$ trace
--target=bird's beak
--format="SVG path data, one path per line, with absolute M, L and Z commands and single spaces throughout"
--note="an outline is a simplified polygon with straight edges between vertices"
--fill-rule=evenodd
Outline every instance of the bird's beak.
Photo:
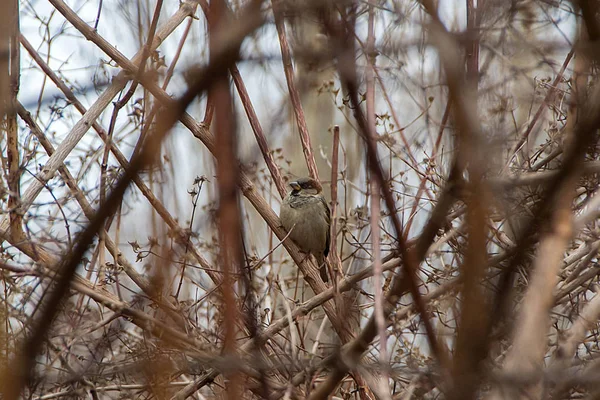
M 295 181 L 290 183 L 290 187 L 292 188 L 294 192 L 300 191 L 301 190 L 301 186 Z

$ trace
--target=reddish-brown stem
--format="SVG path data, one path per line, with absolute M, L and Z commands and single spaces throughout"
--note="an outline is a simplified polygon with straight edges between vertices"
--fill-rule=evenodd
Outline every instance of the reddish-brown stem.
M 488 186 L 484 180 L 486 158 L 481 156 L 486 151 L 478 130 L 474 130 L 477 112 L 475 98 L 469 98 L 469 103 L 462 101 L 453 103 L 457 117 L 457 155 L 467 165 L 469 194 L 465 200 L 466 206 L 466 226 L 468 241 L 464 259 L 460 266 L 460 271 L 463 282 L 462 293 L 463 300 L 461 308 L 459 327 L 457 331 L 455 353 L 452 369 L 452 390 L 447 394 L 450 399 L 472 398 L 480 380 L 481 374 L 480 362 L 487 356 L 487 328 L 491 319 L 488 310 L 489 304 L 482 291 L 481 281 L 485 275 L 485 267 L 488 261 L 487 246 L 488 228 L 488 214 L 487 205 L 491 203 Z M 453 80 L 453 84 L 464 88 L 472 97 L 476 97 L 478 92 L 479 60 L 478 17 L 473 0 L 466 0 L 468 41 L 466 45 L 466 73 L 464 77 L 460 74 L 447 76 L 447 80 Z M 471 117 L 471 123 L 460 118 L 461 113 L 468 113 Z M 449 65 L 446 58 L 446 71 L 451 68 L 455 71 L 456 67 Z M 483 1 L 479 1 L 478 7 L 483 7 Z
M 214 102 L 209 93 L 207 96 L 206 105 L 204 116 L 202 123 L 207 129 L 209 129 L 212 123 L 214 112 Z
M 5 86 L 0 93 L 0 102 L 5 103 L 7 111 L 5 115 L 0 114 L 0 120 L 5 118 L 6 126 L 6 152 L 7 182 L 9 190 L 8 205 L 10 220 L 10 232 L 14 240 L 23 240 L 25 236 L 22 225 L 22 214 L 19 209 L 20 201 L 20 182 L 21 176 L 17 118 L 15 106 L 20 83 L 20 67 L 19 46 L 17 38 L 19 34 L 19 8 L 18 1 L 8 0 L 6 9 L 2 11 L 8 15 L 6 30 L 7 35 L 0 38 L 3 42 L 0 46 L 9 50 L 2 57 L 0 74 L 4 75 L 0 79 L 0 86 Z
M 222 317 L 224 321 L 223 354 L 234 356 L 236 352 L 237 324 L 240 313 L 236 302 L 233 275 L 239 272 L 243 265 L 242 249 L 240 240 L 242 236 L 238 191 L 239 183 L 239 175 L 238 164 L 230 161 L 237 159 L 236 150 L 237 142 L 233 111 L 233 103 L 228 74 L 220 74 L 210 91 L 210 95 L 214 105 L 216 138 L 215 148 L 218 192 L 219 198 L 218 218 L 220 267 L 223 272 L 223 301 L 224 305 Z M 228 24 L 228 18 L 227 7 L 224 0 L 218 0 L 210 2 L 210 11 L 208 15 L 209 35 L 209 43 L 211 59 L 218 55 L 219 47 L 219 33 L 225 29 Z M 227 374 L 228 384 L 226 391 L 227 398 L 231 400 L 239 400 L 241 393 L 241 374 L 234 369 L 232 373 Z M 228 66 L 230 70 L 235 64 Z

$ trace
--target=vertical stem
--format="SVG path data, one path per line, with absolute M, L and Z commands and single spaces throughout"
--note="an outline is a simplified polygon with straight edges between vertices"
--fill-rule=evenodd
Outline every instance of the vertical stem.
M 237 163 L 231 161 L 238 159 L 235 151 L 236 145 L 236 137 L 234 121 L 232 96 L 229 84 L 229 73 L 221 74 L 211 88 L 210 95 L 214 105 L 214 118 L 216 134 L 217 182 L 219 197 L 218 219 L 221 267 L 223 272 L 223 292 L 224 312 L 222 316 L 224 320 L 224 336 L 223 353 L 230 355 L 236 354 L 236 322 L 240 318 L 236 302 L 233 276 L 238 268 L 242 267 L 241 227 L 239 201 L 238 195 L 239 173 Z M 221 0 L 217 0 L 210 3 L 210 12 L 208 16 L 211 59 L 219 47 L 219 34 L 227 24 L 228 16 L 226 4 Z M 229 382 L 226 392 L 227 398 L 231 400 L 239 400 L 241 393 L 240 373 L 233 372 L 228 376 Z
M 488 335 L 491 319 L 489 302 L 483 292 L 481 283 L 485 276 L 485 267 L 488 263 L 487 244 L 488 232 L 488 212 L 487 205 L 492 203 L 488 188 L 484 180 L 485 170 L 485 144 L 479 131 L 464 123 L 457 135 L 458 162 L 466 166 L 469 177 L 468 186 L 470 195 L 466 197 L 466 225 L 468 240 L 463 263 L 459 266 L 463 281 L 461 309 L 455 347 L 455 356 L 453 362 L 453 389 L 448 395 L 449 399 L 468 399 L 474 397 L 481 378 L 481 363 L 488 354 Z M 466 47 L 466 78 L 462 84 L 468 87 L 466 89 L 476 100 L 478 91 L 479 57 L 478 11 L 483 5 L 483 0 L 478 1 L 476 8 L 474 0 L 467 0 L 467 31 L 469 35 Z M 460 106 L 473 115 L 477 115 L 477 103 L 475 100 L 468 109 L 466 104 L 454 103 L 455 108 Z M 454 84 L 461 76 L 451 77 L 446 78 Z
M 6 114 L 7 162 L 7 181 L 9 192 L 8 207 L 10 211 L 10 230 L 13 240 L 23 240 L 25 236 L 22 227 L 22 215 L 19 209 L 20 201 L 20 158 L 18 144 L 18 129 L 16 109 L 15 105 L 17 96 L 19 89 L 20 69 L 18 33 L 19 32 L 18 1 L 12 0 L 8 2 L 6 11 L 9 17 L 8 26 L 8 36 L 0 38 L 0 40 L 6 40 L 9 49 L 6 73 L 8 75 L 6 80 L 9 84 L 8 90 L 1 95 L 7 111 Z M 5 74 L 4 68 L 1 73 Z
M 25 237 L 22 227 L 22 215 L 19 210 L 20 196 L 20 161 L 18 143 L 18 130 L 16 109 L 15 105 L 20 83 L 20 60 L 18 36 L 19 28 L 19 0 L 10 0 L 5 3 L 5 8 L 0 13 L 0 42 L 0 128 L 4 124 L 6 131 L 6 158 L 2 157 L 5 170 L 8 189 L 8 207 L 10 218 L 10 234 L 13 241 L 22 241 Z M 9 351 L 9 310 L 8 301 L 5 301 L 0 314 L 0 365 L 6 365 L 10 356 Z M 5 281 L 5 299 L 7 299 L 7 285 Z

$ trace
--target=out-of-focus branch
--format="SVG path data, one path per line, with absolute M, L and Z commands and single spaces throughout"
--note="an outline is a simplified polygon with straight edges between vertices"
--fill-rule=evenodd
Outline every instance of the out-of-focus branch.
M 479 82 L 479 55 L 478 14 L 484 6 L 483 1 L 479 1 L 476 9 L 473 0 L 466 0 L 467 22 L 466 60 L 458 56 L 462 49 L 451 37 L 439 19 L 436 11 L 429 6 L 428 10 L 434 22 L 431 39 L 436 45 L 449 90 L 449 102 L 452 106 L 452 114 L 456 129 L 456 164 L 459 169 L 465 169 L 469 179 L 465 183 L 468 193 L 464 200 L 466 204 L 466 215 L 465 220 L 468 239 L 463 260 L 458 267 L 462 279 L 461 304 L 452 369 L 452 379 L 450 389 L 447 394 L 449 399 L 468 399 L 473 397 L 478 387 L 482 374 L 481 363 L 488 354 L 488 330 L 491 325 L 490 304 L 481 284 L 484 278 L 488 259 L 487 249 L 488 241 L 488 215 L 492 197 L 487 183 L 484 178 L 490 158 L 489 147 L 484 139 L 478 113 L 477 101 Z
M 553 369 L 562 370 L 567 367 L 570 360 L 576 353 L 576 349 L 585 339 L 587 332 L 596 326 L 597 322 L 600 317 L 600 296 L 597 291 L 592 300 L 588 303 L 567 332 L 555 352 L 553 358 L 550 368 Z
M 0 155 L 8 189 L 8 210 L 10 238 L 16 242 L 22 242 L 26 240 L 26 236 L 23 231 L 23 215 L 19 209 L 21 193 L 21 175 L 17 116 L 14 108 L 19 90 L 20 80 L 20 49 L 17 38 L 19 34 L 19 0 L 9 0 L 2 3 L 0 23 L 0 133 L 1 140 L 6 149 L 6 157 Z M 0 309 L 0 365 L 5 365 L 9 363 L 10 353 L 10 342 L 9 338 L 10 326 L 9 300 L 5 298 Z M 6 193 L 4 185 L 0 182 L 0 199 L 4 200 Z M 3 287 L 8 287 L 5 275 L 1 278 Z
M 509 190 L 514 187 L 523 186 L 532 186 L 544 184 L 550 182 L 555 179 L 561 174 L 560 170 L 548 170 L 546 171 L 524 173 L 506 177 L 490 178 L 490 184 L 500 190 Z M 588 162 L 582 163 L 580 171 L 583 176 L 591 174 L 595 174 L 600 172 L 600 161 L 586 161 Z
M 9 16 L 8 27 L 8 36 L 0 38 L 0 40 L 6 40 L 9 51 L 2 58 L 6 58 L 6 63 L 2 62 L 0 68 L 2 68 L 1 74 L 7 74 L 3 79 L 9 84 L 9 90 L 5 97 L 0 92 L 0 100 L 6 103 L 8 112 L 4 115 L 0 115 L 0 119 L 5 118 L 6 136 L 6 149 L 7 155 L 6 164 L 8 168 L 6 176 L 9 190 L 9 197 L 8 202 L 11 236 L 15 241 L 24 240 L 25 236 L 23 231 L 22 220 L 23 213 L 19 210 L 20 198 L 20 182 L 21 176 L 17 118 L 14 106 L 16 102 L 20 84 L 20 49 L 17 38 L 19 34 L 19 2 L 15 0 L 5 2 L 6 8 L 3 12 Z
M 244 268 L 241 239 L 243 235 L 241 228 L 240 200 L 238 195 L 239 185 L 239 164 L 230 160 L 237 160 L 236 148 L 238 144 L 233 109 L 233 104 L 229 80 L 229 74 L 221 74 L 215 81 L 210 90 L 210 95 L 215 107 L 216 155 L 217 184 L 219 197 L 218 218 L 220 267 L 223 272 L 223 311 L 222 318 L 224 322 L 223 353 L 233 357 L 237 351 L 237 341 L 238 331 L 236 326 L 241 314 L 235 296 L 235 289 L 233 275 Z M 220 44 L 219 32 L 226 30 L 231 22 L 229 14 L 224 0 L 215 0 L 210 2 L 210 11 L 207 18 L 209 25 L 209 44 L 211 60 L 218 56 Z M 241 384 L 242 380 L 238 370 L 233 369 L 231 373 L 227 373 L 228 384 L 226 390 L 226 395 L 229 400 L 238 400 L 242 392 Z M 229 65 L 229 70 L 235 65 Z
M 590 41 L 594 42 L 600 38 L 600 27 L 597 18 L 599 13 L 600 5 L 594 1 L 578 0 L 573 3 L 581 8 L 581 15 L 585 24 L 584 26 L 587 32 L 587 36 Z
M 547 345 L 546 336 L 550 321 L 549 312 L 553 304 L 553 296 L 558 277 L 558 273 L 562 263 L 563 254 L 571 238 L 571 222 L 572 218 L 571 207 L 576 180 L 574 175 L 571 181 L 566 182 L 557 200 L 557 206 L 551 217 L 551 231 L 541 240 L 533 267 L 533 275 L 530 280 L 529 287 L 523 299 L 521 309 L 514 330 L 514 338 L 513 345 L 506 357 L 504 370 L 510 373 L 536 375 L 542 366 Z M 525 389 L 515 384 L 508 387 L 504 387 L 491 398 L 495 399 L 504 398 L 516 399 L 531 395 L 536 396 L 540 389 L 539 385 L 533 384 Z

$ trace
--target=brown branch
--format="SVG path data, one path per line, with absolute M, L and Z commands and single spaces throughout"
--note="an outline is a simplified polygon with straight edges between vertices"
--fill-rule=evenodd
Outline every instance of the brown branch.
M 546 184 L 557 178 L 561 174 L 560 169 L 555 170 L 549 170 L 538 172 L 532 172 L 512 175 L 506 177 L 490 178 L 490 184 L 496 187 L 499 191 L 506 190 L 521 186 L 533 186 Z M 589 161 L 582 163 L 581 170 L 580 172 L 582 176 L 600 173 L 600 161 Z
M 237 330 L 236 326 L 241 314 L 236 302 L 233 275 L 243 268 L 244 264 L 240 239 L 243 235 L 241 227 L 241 215 L 238 196 L 239 174 L 238 164 L 230 162 L 237 159 L 236 151 L 237 141 L 236 128 L 234 122 L 232 97 L 229 85 L 229 74 L 221 74 L 211 87 L 210 95 L 215 107 L 216 155 L 217 184 L 219 197 L 218 218 L 220 266 L 223 272 L 223 316 L 224 324 L 223 353 L 230 356 L 237 353 Z M 211 1 L 210 11 L 207 17 L 209 25 L 209 45 L 211 58 L 218 54 L 220 43 L 219 32 L 227 29 L 231 21 L 224 0 Z M 227 399 L 238 400 L 241 394 L 241 377 L 235 370 L 225 376 L 228 381 L 226 392 Z
M 0 79 L 10 84 L 8 93 L 0 93 L 0 101 L 5 102 L 8 111 L 5 116 L 0 114 L 0 119 L 5 118 L 6 129 L 7 175 L 7 182 L 9 190 L 9 196 L 8 203 L 11 235 L 15 241 L 25 240 L 22 223 L 22 213 L 19 208 L 20 202 L 20 181 L 21 177 L 17 117 L 14 108 L 19 90 L 20 80 L 20 51 L 17 39 L 19 32 L 19 1 L 11 0 L 6 2 L 7 8 L 3 11 L 9 16 L 8 31 L 6 38 L 0 37 L 0 40 L 6 39 L 9 50 L 6 54 L 6 60 L 11 62 L 9 67 L 9 62 L 1 64 L 0 68 L 6 67 L 6 71 L 0 71 L 5 77 Z
M 522 301 L 522 307 L 519 313 L 514 331 L 513 345 L 507 354 L 504 368 L 506 372 L 520 374 L 536 374 L 543 365 L 543 361 L 546 350 L 546 336 L 550 321 L 549 313 L 554 301 L 554 289 L 558 280 L 558 273 L 562 264 L 563 254 L 571 238 L 571 222 L 572 218 L 571 207 L 576 180 L 572 179 L 564 185 L 556 201 L 556 208 L 551 217 L 550 230 L 540 242 L 538 253 L 533 266 L 533 272 L 528 289 Z M 503 387 L 503 397 L 498 392 L 494 398 L 503 398 L 506 394 L 512 399 L 524 398 L 529 395 L 539 394 L 540 387 L 534 383 L 524 388 L 514 384 L 511 388 Z
M 433 169 L 443 135 L 447 123 L 450 115 L 451 105 L 450 101 L 447 101 L 438 134 L 431 157 L 429 158 L 428 167 L 425 173 L 427 175 L 422 178 L 415 196 L 414 203 L 407 221 L 405 231 L 405 235 L 409 235 L 412 224 L 423 192 L 426 188 L 425 185 L 428 180 L 427 177 Z
M 488 231 L 489 208 L 492 197 L 487 183 L 484 178 L 487 170 L 488 151 L 489 147 L 483 137 L 477 109 L 477 99 L 479 75 L 478 11 L 484 7 L 483 1 L 478 2 L 476 12 L 473 0 L 467 0 L 467 33 L 468 37 L 466 47 L 466 73 L 461 72 L 462 62 L 451 54 L 460 50 L 457 44 L 449 42 L 442 48 L 442 41 L 446 42 L 447 32 L 441 32 L 445 39 L 433 37 L 438 43 L 438 48 L 449 88 L 449 104 L 453 105 L 454 120 L 457 126 L 457 162 L 465 164 L 469 178 L 465 186 L 469 193 L 466 197 L 466 226 L 468 241 L 463 261 L 459 267 L 462 280 L 461 305 L 452 370 L 452 385 L 448 395 L 449 399 L 469 399 L 474 397 L 482 375 L 481 363 L 487 356 L 489 343 L 487 339 L 488 330 L 491 324 L 490 304 L 484 293 L 481 283 L 484 278 L 488 259 L 487 251 L 489 230 Z M 434 21 L 439 27 L 439 20 Z

